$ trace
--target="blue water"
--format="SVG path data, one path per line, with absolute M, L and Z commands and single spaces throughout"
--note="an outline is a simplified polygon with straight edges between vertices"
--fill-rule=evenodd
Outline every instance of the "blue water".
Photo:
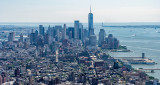
M 110 54 L 114 57 L 127 57 L 131 56 L 132 57 L 141 57 L 142 52 L 144 52 L 145 53 L 147 58 L 153 59 L 156 63 L 159 63 L 155 65 L 131 65 L 135 68 L 160 68 L 160 33 L 155 32 L 160 30 L 158 27 L 157 29 L 153 28 L 144 28 L 146 29 L 142 28 L 113 28 L 103 27 L 106 31 L 107 34 L 112 34 L 120 40 L 120 44 L 122 45 L 126 45 L 132 52 L 128 52 L 122 53 L 121 52 L 117 53 L 116 52 Z M 155 71 L 155 73 L 147 73 L 147 74 L 156 78 L 160 79 L 160 69 L 159 71 Z M 137 36 L 132 36 L 135 35 Z M 99 30 L 98 28 L 97 30 Z
M 147 58 L 153 59 L 158 64 L 154 65 L 133 65 L 134 68 L 160 68 L 160 33 L 155 32 L 158 31 L 160 31 L 160 28 L 154 29 L 156 28 L 124 28 L 116 27 L 118 28 L 112 27 L 104 27 L 100 26 L 103 24 L 99 23 L 95 23 L 97 24 L 94 24 L 95 29 L 95 33 L 98 37 L 99 30 L 103 28 L 106 32 L 108 34 L 112 34 L 117 38 L 119 39 L 121 45 L 125 45 L 133 52 L 117 53 L 112 53 L 110 54 L 114 57 L 130 57 L 128 56 L 136 57 L 140 57 L 142 52 L 144 52 L 145 53 Z M 22 26 L 37 27 L 38 29 L 38 25 L 41 24 L 45 26 L 46 27 L 50 26 L 49 25 L 53 26 L 58 25 L 64 25 L 61 23 L 0 23 L 0 25 L 9 25 Z M 160 25 L 160 23 L 104 23 L 104 25 L 120 26 L 127 25 Z M 160 71 L 155 71 L 155 73 L 148 73 L 148 75 L 150 75 L 156 78 L 160 79 Z M 74 26 L 73 23 L 67 23 L 67 26 Z M 87 24 L 83 22 L 84 28 L 87 28 Z M 132 36 L 135 35 L 137 36 Z

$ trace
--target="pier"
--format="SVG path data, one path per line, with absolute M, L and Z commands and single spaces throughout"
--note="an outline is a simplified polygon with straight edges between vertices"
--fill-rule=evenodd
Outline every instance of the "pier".
M 113 57 L 116 59 L 133 59 L 138 58 L 139 59 L 144 58 L 146 57 Z
M 155 70 L 160 70 L 160 68 L 152 68 L 146 69 L 140 68 L 136 70 L 147 72 L 145 73 L 154 73 Z
M 145 59 L 146 57 L 145 58 L 145 53 L 142 53 L 142 57 L 113 57 L 116 59 Z
M 140 64 L 151 65 L 155 65 L 156 63 L 151 59 L 145 57 L 145 53 L 142 53 L 142 57 L 114 57 L 115 59 L 119 59 L 123 61 L 124 62 L 132 64 Z

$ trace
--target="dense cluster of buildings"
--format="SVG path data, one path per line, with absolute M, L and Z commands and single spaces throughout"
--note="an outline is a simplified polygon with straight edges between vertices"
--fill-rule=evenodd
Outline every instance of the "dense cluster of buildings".
M 125 85 L 123 84 L 132 85 L 132 84 L 139 85 L 149 85 L 152 83 L 159 84 L 157 80 L 153 79 L 152 81 L 144 72 L 132 70 L 134 69 L 131 66 L 124 63 L 117 59 L 112 58 L 106 53 L 100 49 L 119 49 L 119 41 L 111 33 L 106 38 L 106 34 L 104 29 L 100 29 L 99 38 L 94 34 L 93 19 L 93 14 L 90 12 L 88 16 L 88 30 L 83 28 L 83 24 L 76 20 L 74 23 L 74 27 L 67 27 L 65 23 L 63 26 L 55 26 L 53 27 L 49 26 L 47 31 L 43 25 L 39 25 L 39 30 L 34 30 L 25 37 L 22 33 L 19 36 L 18 40 L 15 40 L 15 32 L 11 32 L 8 37 L 8 41 L 2 42 L 2 47 L 0 50 L 0 85 L 96 85 L 100 84 L 105 85 Z
M 107 38 L 106 35 L 106 34 L 104 29 L 100 29 L 99 35 L 99 39 L 98 44 L 102 49 L 118 49 L 119 47 L 119 40 L 116 40 L 118 39 L 112 36 L 114 35 L 110 34 L 108 36 Z

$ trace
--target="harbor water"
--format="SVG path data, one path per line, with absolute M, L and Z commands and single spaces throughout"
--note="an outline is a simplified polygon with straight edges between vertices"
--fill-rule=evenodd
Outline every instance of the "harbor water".
M 119 40 L 121 45 L 123 45 L 127 46 L 128 49 L 132 51 L 130 52 L 113 52 L 109 54 L 113 57 L 141 57 L 143 52 L 144 53 L 145 53 L 146 58 L 150 58 L 151 59 L 158 64 L 152 65 L 132 65 L 135 69 L 140 68 L 144 68 L 148 69 L 153 68 L 160 68 L 160 32 L 159 34 L 160 28 L 133 28 L 129 28 L 113 27 L 104 27 L 102 28 L 106 30 L 107 35 L 108 34 L 112 34 Z M 160 70 L 155 70 L 155 73 L 147 73 L 147 74 L 156 78 L 160 79 Z M 103 27 L 100 27 L 99 28 L 95 30 L 98 30 Z

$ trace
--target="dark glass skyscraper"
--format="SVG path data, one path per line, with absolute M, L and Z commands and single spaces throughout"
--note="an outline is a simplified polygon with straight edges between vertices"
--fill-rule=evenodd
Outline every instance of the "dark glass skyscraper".
M 45 32 L 44 34 L 45 29 L 44 29 L 43 25 L 39 25 L 39 34 L 43 36 L 44 36 Z
M 93 14 L 91 12 L 91 7 L 90 9 L 90 13 L 88 15 L 88 24 L 89 32 L 89 36 L 92 35 L 94 35 L 94 31 L 93 22 Z

